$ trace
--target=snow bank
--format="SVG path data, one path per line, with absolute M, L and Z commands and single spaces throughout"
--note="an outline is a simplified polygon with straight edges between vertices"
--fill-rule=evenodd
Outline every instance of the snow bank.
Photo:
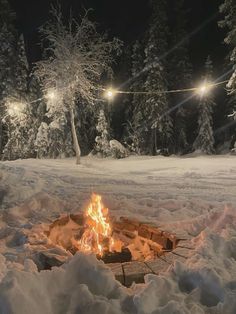
M 145 285 L 133 285 L 129 290 L 117 282 L 109 269 L 92 254 L 87 255 L 80 253 L 76 255 L 66 264 L 59 268 L 54 267 L 51 271 L 42 271 L 38 273 L 34 264 L 31 260 L 25 260 L 24 270 L 14 267 L 7 263 L 4 257 L 0 255 L 0 276 L 2 280 L 0 284 L 0 313 L 25 314 L 39 314 L 43 313 L 50 314 L 72 313 L 89 314 L 117 313 L 138 314 L 197 314 L 201 313 L 218 314 L 234 314 L 236 310 L 236 237 L 235 227 L 236 223 L 236 211 L 231 208 L 225 208 L 221 215 L 207 228 L 194 239 L 195 249 L 185 265 L 177 261 L 171 270 L 158 276 L 149 274 L 145 278 Z
M 236 170 L 235 157 L 211 157 L 180 158 L 152 158 L 144 157 L 121 160 L 104 160 L 92 158 L 82 159 L 83 165 L 77 168 L 72 160 L 31 160 L 0 163 L 0 190 L 4 191 L 0 206 L 0 265 L 0 314 L 78 314 L 122 313 L 133 314 L 236 314 Z M 23 242 L 28 229 L 35 238 L 30 240 L 32 244 L 44 246 L 45 242 L 41 235 L 40 223 L 49 223 L 61 213 L 78 212 L 89 198 L 92 190 L 102 194 L 106 205 L 111 209 L 112 214 L 130 216 L 143 221 L 150 221 L 160 226 L 165 230 L 183 230 L 194 237 L 195 248 L 185 265 L 178 263 L 167 273 L 145 276 L 145 284 L 135 285 L 128 289 L 120 285 L 103 263 L 98 261 L 91 255 L 78 254 L 62 267 L 54 268 L 50 271 L 38 271 L 33 261 L 29 259 L 30 247 Z
M 120 301 L 124 294 L 118 282 L 116 282 L 110 270 L 104 266 L 103 262 L 98 262 L 94 256 L 90 255 L 78 254 L 67 264 L 60 268 L 55 268 L 50 271 L 35 272 L 35 268 L 31 267 L 26 268 L 29 271 L 21 271 L 15 270 L 9 271 L 0 284 L 0 313 L 33 314 L 80 313 L 108 313 L 115 314 L 122 313 L 120 306 Z

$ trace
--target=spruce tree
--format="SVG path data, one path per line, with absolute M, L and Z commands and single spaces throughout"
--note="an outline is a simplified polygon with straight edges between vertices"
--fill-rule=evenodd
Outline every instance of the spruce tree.
M 187 13 L 184 9 L 184 0 L 178 0 L 173 3 L 171 15 L 171 19 L 173 22 L 171 26 L 170 45 L 170 53 L 168 57 L 168 86 L 170 90 L 175 89 L 182 89 L 183 87 L 187 87 L 191 85 L 192 77 L 192 67 L 189 55 L 189 41 L 186 30 L 187 24 L 186 15 Z M 172 115 L 174 122 L 174 140 L 173 153 L 182 154 L 186 152 L 188 148 L 187 132 L 186 119 L 187 121 L 188 111 L 184 105 L 177 106 L 185 100 L 187 94 L 174 94 L 170 96 L 170 108 L 177 107 L 172 113 Z
M 220 12 L 225 15 L 223 20 L 219 22 L 219 27 L 224 28 L 228 31 L 227 35 L 224 40 L 225 44 L 229 46 L 230 50 L 229 61 L 229 65 L 232 69 L 233 70 L 233 74 L 232 74 L 228 84 L 227 85 L 228 93 L 230 96 L 230 100 L 228 104 L 229 106 L 229 113 L 236 111 L 236 55 L 236 0 L 224 0 L 224 2 L 220 7 Z M 233 147 L 236 143 L 235 139 L 236 137 L 236 130 L 234 130 L 233 140 L 232 145 Z
M 104 111 L 104 110 L 101 109 L 99 113 L 97 125 L 96 127 L 98 135 L 97 136 L 95 139 L 96 144 L 95 147 L 95 151 L 102 157 L 108 157 L 111 153 L 111 151 L 109 143 L 109 130 L 108 125 Z
M 42 122 L 38 129 L 35 142 L 35 149 L 37 153 L 37 158 L 43 158 L 48 157 L 49 141 L 48 130 L 49 128 L 47 124 L 48 123 Z
M 19 35 L 14 26 L 15 24 L 15 15 L 11 10 L 6 0 L 0 0 L 0 39 L 1 43 L 0 50 L 0 132 L 0 153 L 4 159 L 8 159 L 25 158 L 34 156 L 34 142 L 36 134 L 35 135 L 34 129 L 35 121 L 32 114 L 32 108 L 28 91 L 28 68 L 23 37 Z
M 134 94 L 131 101 L 130 118 L 128 122 L 127 129 L 127 133 L 128 133 L 126 141 L 130 149 L 137 154 L 141 154 L 145 149 L 144 147 L 145 143 L 145 137 L 146 135 L 145 131 L 146 127 L 143 114 L 145 109 L 145 104 L 143 95 L 139 94 Z M 132 74 L 132 78 L 131 91 L 136 92 L 144 89 L 143 81 L 144 77 L 143 73 L 144 71 L 144 49 L 142 40 L 138 40 L 133 44 L 132 53 L 132 68 L 131 72 Z
M 14 88 L 16 89 L 17 95 L 21 97 L 22 96 L 24 97 L 28 92 L 28 74 L 29 70 L 26 55 L 24 40 L 23 35 L 21 35 L 17 40 L 16 45 L 16 49 L 15 53 L 16 57 L 15 70 L 15 77 Z
M 10 8 L 9 4 L 7 0 L 0 0 L 0 43 L 1 41 L 0 50 L 0 99 L 2 104 L 3 99 L 14 91 L 15 68 L 16 60 L 16 52 L 17 48 L 16 41 L 17 33 L 14 27 L 15 17 L 13 13 Z
M 172 122 L 168 112 L 169 109 L 167 95 L 163 92 L 167 90 L 167 84 L 166 77 L 167 79 L 166 66 L 164 58 L 167 48 L 167 42 L 168 28 L 167 24 L 166 1 L 162 0 L 156 1 L 151 1 L 152 15 L 149 27 L 147 45 L 145 51 L 145 67 L 147 71 L 147 75 L 145 83 L 145 90 L 151 93 L 146 96 L 143 116 L 143 120 L 146 125 L 145 140 L 148 154 L 154 155 L 160 152 L 163 153 L 169 150 L 171 145 L 172 129 Z M 159 92 L 154 94 L 150 92 Z
M 2 119 L 5 113 L 4 102 L 5 97 L 12 89 L 11 79 L 12 77 L 11 72 L 12 74 L 12 64 L 14 60 L 14 52 L 12 48 L 14 41 L 13 16 L 12 14 L 7 0 L 0 0 L 0 43 L 1 41 L 0 50 L 0 157 L 7 139 L 5 130 Z
M 34 151 L 34 143 L 36 135 L 36 131 L 34 128 L 35 124 L 35 120 L 33 116 L 32 107 L 30 103 L 30 99 L 28 96 L 27 86 L 28 76 L 28 66 L 26 58 L 23 36 L 18 37 L 17 33 L 11 43 L 10 49 L 13 57 L 13 61 L 8 60 L 9 63 L 11 61 L 10 70 L 5 78 L 5 82 L 7 82 L 6 88 L 3 92 L 3 103 L 4 111 L 3 120 L 7 136 L 6 137 L 6 143 L 3 150 L 3 158 L 8 159 L 27 158 L 35 156 Z
M 215 104 L 214 101 L 213 95 L 210 90 L 200 96 L 200 100 L 198 108 L 199 113 L 198 124 L 198 134 L 196 139 L 193 145 L 194 151 L 199 151 L 206 154 L 212 154 L 214 151 L 214 138 L 212 126 L 213 122 L 212 121 L 213 108 Z M 205 66 L 205 75 L 204 80 L 206 84 L 212 82 L 213 67 L 212 62 L 210 57 L 208 57 Z

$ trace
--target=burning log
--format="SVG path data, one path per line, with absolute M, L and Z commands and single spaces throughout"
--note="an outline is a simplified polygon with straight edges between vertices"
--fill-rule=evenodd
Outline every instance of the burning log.
M 88 251 L 93 252 L 98 255 L 103 256 L 104 252 L 108 250 L 113 252 L 113 247 L 115 242 L 112 236 L 112 229 L 109 220 L 108 213 L 108 209 L 104 207 L 100 195 L 94 194 L 92 196 L 91 202 L 88 207 L 85 213 L 85 230 L 81 238 L 78 242 L 79 250 L 84 251 Z
M 120 263 L 129 262 L 132 260 L 132 256 L 130 250 L 127 248 L 123 248 L 121 252 L 108 252 L 110 251 L 104 252 L 104 253 L 102 257 L 97 256 L 99 257 L 96 258 L 103 260 L 105 264 L 106 263 Z
M 83 214 L 70 214 L 55 221 L 49 228 L 47 235 L 51 242 L 61 246 L 72 254 L 74 254 L 78 251 L 94 253 L 100 259 L 107 263 L 122 263 L 133 260 L 140 261 L 144 261 L 155 258 L 160 255 L 165 251 L 170 251 L 176 247 L 177 239 L 175 235 L 161 230 L 157 227 L 147 223 L 143 223 L 131 218 L 121 217 L 118 219 L 109 215 L 109 210 L 103 204 L 101 195 L 92 194 L 91 201 Z

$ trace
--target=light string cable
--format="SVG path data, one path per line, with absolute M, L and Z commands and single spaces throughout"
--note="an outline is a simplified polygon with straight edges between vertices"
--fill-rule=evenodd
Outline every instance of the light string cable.
M 171 94 L 176 93 L 189 92 L 198 91 L 199 89 L 199 87 L 191 87 L 193 88 L 176 89 L 172 90 L 156 91 L 128 91 L 116 90 L 112 88 L 103 88 L 99 89 L 105 92 L 106 92 L 110 90 L 115 94 L 142 94 L 146 95 L 155 94 Z M 223 81 L 222 81 L 214 83 L 207 83 L 207 88 L 217 87 L 218 86 L 228 83 L 229 80 L 225 80 Z
M 159 91 L 125 91 L 112 89 L 112 93 L 117 94 L 128 94 L 133 95 L 137 94 L 144 95 L 151 95 L 158 94 L 156 95 L 163 94 L 169 94 L 180 93 L 198 91 L 199 89 L 199 87 L 194 87 L 192 88 L 188 88 L 171 90 Z M 211 83 L 207 84 L 207 87 L 210 88 L 219 86 L 225 84 L 229 82 L 229 80 L 225 80 L 223 81 L 218 82 L 214 83 Z M 31 104 L 32 104 L 47 98 L 46 95 L 45 96 L 31 101 L 26 103 Z M 97 88 L 98 92 L 99 90 L 105 92 L 106 92 L 110 90 L 110 88 L 106 88 L 102 87 L 101 88 Z

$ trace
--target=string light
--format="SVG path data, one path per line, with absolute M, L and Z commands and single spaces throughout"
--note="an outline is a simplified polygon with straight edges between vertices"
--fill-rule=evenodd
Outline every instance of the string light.
M 116 95 L 114 94 L 128 94 L 153 95 L 178 93 L 189 92 L 196 92 L 202 95 L 205 95 L 209 90 L 211 88 L 228 83 L 228 80 L 224 80 L 226 81 L 223 81 L 215 83 L 204 83 L 202 84 L 198 87 L 189 88 L 172 90 L 160 91 L 125 91 L 115 90 L 115 93 L 113 89 L 103 89 L 101 90 L 105 91 L 105 97 L 108 98 L 112 98 Z
M 46 97 L 47 99 L 52 101 L 56 99 L 58 95 L 56 90 L 54 89 L 49 89 L 46 94 Z
M 109 88 L 98 88 L 98 90 L 102 90 L 104 93 L 104 97 L 110 100 L 111 100 L 118 94 L 130 94 L 132 95 L 137 94 L 144 95 L 148 95 L 173 94 L 178 93 L 193 92 L 197 92 L 203 95 L 204 95 L 208 92 L 210 88 L 217 87 L 217 86 L 225 84 L 229 82 L 229 80 L 225 80 L 220 82 L 214 83 L 203 84 L 198 87 L 171 90 L 161 91 L 123 91 L 117 90 L 111 87 Z M 50 101 L 55 100 L 58 96 L 58 92 L 54 89 L 48 89 L 44 97 L 48 100 Z M 31 104 L 44 99 L 45 98 L 39 98 L 27 103 Z
M 6 105 L 7 105 L 7 113 L 9 117 L 14 118 L 22 118 L 24 117 L 27 104 L 23 102 L 12 101 L 8 101 Z
M 210 84 L 206 82 L 205 82 L 199 86 L 197 90 L 197 93 L 202 97 L 206 95 L 212 87 L 212 84 Z
M 107 88 L 109 89 L 105 89 L 105 93 L 104 94 L 105 98 L 110 99 L 108 100 L 112 100 L 115 96 L 117 92 L 116 90 L 112 88 Z

